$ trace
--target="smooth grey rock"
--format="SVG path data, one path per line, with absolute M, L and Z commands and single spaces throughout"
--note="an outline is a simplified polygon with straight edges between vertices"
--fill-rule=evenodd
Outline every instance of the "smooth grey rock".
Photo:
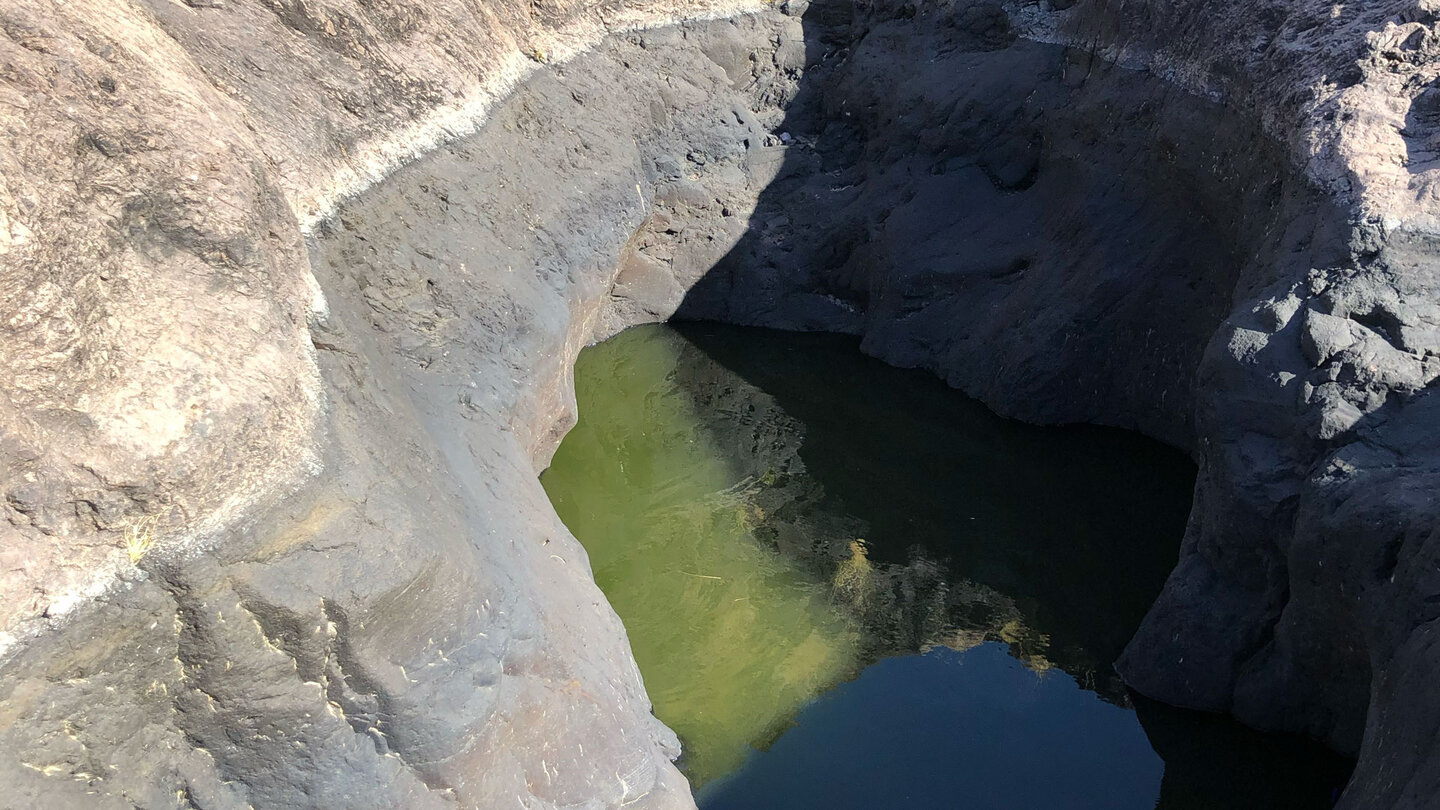
M 1339 351 L 1352 345 L 1355 340 L 1348 320 L 1324 314 L 1310 309 L 1306 314 L 1301 337 L 1303 350 L 1312 365 L 1318 367 L 1324 364 Z

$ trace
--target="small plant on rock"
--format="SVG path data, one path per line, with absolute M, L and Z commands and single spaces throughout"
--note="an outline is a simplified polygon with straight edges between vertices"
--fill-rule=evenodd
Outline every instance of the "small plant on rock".
M 123 544 L 132 564 L 137 564 L 154 545 L 156 537 L 156 527 L 159 519 L 159 515 L 151 515 L 129 521 L 124 528 Z
M 857 608 L 864 609 L 870 604 L 875 588 L 875 567 L 869 560 L 865 540 L 857 537 L 849 542 L 850 557 L 840 562 L 832 578 L 832 585 L 837 595 Z

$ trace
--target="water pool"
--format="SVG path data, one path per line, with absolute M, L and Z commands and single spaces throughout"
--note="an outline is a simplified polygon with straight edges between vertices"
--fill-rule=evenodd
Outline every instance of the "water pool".
M 575 370 L 581 417 L 541 479 L 561 517 L 587 548 L 597 581 L 623 619 L 657 713 L 686 744 L 681 763 L 704 808 L 1103 807 L 1325 807 L 1347 764 L 1297 739 L 1253 734 L 1221 720 L 1153 706 L 1129 694 L 1110 668 L 1174 564 L 1188 511 L 1195 469 L 1184 455 L 1131 433 L 1094 427 L 1042 428 L 1004 420 L 923 372 L 893 369 L 860 354 L 852 338 L 693 324 L 634 328 L 583 352 Z

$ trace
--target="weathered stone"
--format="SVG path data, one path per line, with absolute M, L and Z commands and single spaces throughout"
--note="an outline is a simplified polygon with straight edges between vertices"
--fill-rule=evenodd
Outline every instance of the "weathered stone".
M 1355 339 L 1350 329 L 1350 321 L 1311 310 L 1306 313 L 1301 337 L 1302 348 L 1312 365 L 1318 367 L 1325 364 L 1338 352 L 1352 345 Z
M 301 807 L 688 806 L 673 737 L 652 718 L 620 626 L 533 478 L 574 416 L 568 369 L 580 345 L 635 322 L 684 316 L 863 334 L 865 350 L 897 364 L 927 367 L 1012 417 L 1121 424 L 1190 449 L 1203 465 L 1181 563 L 1120 665 L 1132 685 L 1158 698 L 1312 735 L 1362 756 L 1344 807 L 1425 807 L 1440 783 L 1435 641 L 1436 335 L 1440 45 L 1434 12 L 1402 0 L 1349 4 L 1232 0 L 789 4 L 750 17 L 634 33 L 663 23 L 742 10 L 727 1 L 643 4 L 363 2 L 181 4 L 160 0 L 42 4 L 0 2 L 0 301 L 0 510 L 0 805 L 19 807 Z

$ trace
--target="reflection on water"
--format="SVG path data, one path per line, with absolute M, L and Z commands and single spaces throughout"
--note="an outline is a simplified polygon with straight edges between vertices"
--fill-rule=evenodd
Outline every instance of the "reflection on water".
M 1164 767 L 1131 712 L 1097 698 L 1061 672 L 1035 673 L 1007 655 L 1003 645 L 990 641 L 962 655 L 940 647 L 927 654 L 884 659 L 804 708 L 793 729 L 734 776 L 714 782 L 698 797 L 704 810 L 872 808 L 876 810 L 975 808 L 990 810 L 1061 808 L 1068 810 L 1151 810 L 1159 793 Z
M 770 807 L 884 807 L 869 801 L 821 804 L 753 800 L 775 775 L 789 773 L 795 790 L 805 794 L 805 763 L 783 752 L 800 750 L 847 769 L 883 755 L 866 741 L 885 738 L 876 716 L 892 711 L 866 695 L 907 692 L 938 677 L 962 694 L 905 698 L 940 706 L 990 712 L 1030 771 L 1047 773 L 1056 733 L 1083 743 L 1077 757 L 1131 749 L 1145 735 L 1111 666 L 1173 566 L 1189 505 L 1194 469 L 1180 454 L 1131 434 L 1089 427 L 1039 428 L 1000 419 L 926 374 L 890 368 L 860 355 L 852 338 L 697 325 L 635 328 L 583 352 L 576 368 L 580 418 L 542 479 L 559 514 L 589 551 L 596 578 L 624 621 L 658 716 L 679 733 L 686 749 L 681 765 L 696 787 L 733 773 L 703 793 L 707 802 L 745 801 Z M 1158 791 L 1158 760 L 1147 745 L 1104 784 L 1115 794 L 1190 796 L 1172 761 L 1165 769 L 1166 791 Z M 995 728 L 971 724 L 924 742 L 924 724 L 910 726 L 911 760 L 925 760 L 917 746 L 946 757 L 994 743 Z M 1280 790 L 1287 795 L 1329 793 L 1336 770 L 1307 749 L 1293 760 L 1314 767 L 1313 790 Z M 853 774 L 891 792 L 901 783 L 886 765 Z M 1029 693 L 1047 695 L 1027 712 L 1005 714 Z M 1185 801 L 1167 807 L 1221 807 L 1227 804 Z M 826 720 L 848 714 L 858 719 L 842 727 Z M 1007 651 L 1010 663 L 992 661 L 996 649 Z

